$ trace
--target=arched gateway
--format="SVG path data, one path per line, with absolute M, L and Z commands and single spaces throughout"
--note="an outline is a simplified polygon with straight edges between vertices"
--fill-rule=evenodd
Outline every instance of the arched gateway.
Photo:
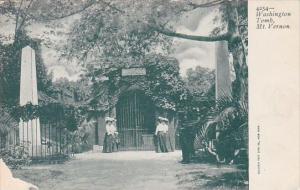
M 175 147 L 175 134 L 178 123 L 177 120 L 176 113 L 167 110 L 158 106 L 155 103 L 149 92 L 150 87 L 149 84 L 149 80 L 152 80 L 150 76 L 151 72 L 146 72 L 145 68 L 131 68 L 127 69 L 122 69 L 114 71 L 108 74 L 107 89 L 108 92 L 106 96 L 102 96 L 104 103 L 107 99 L 108 104 L 104 104 L 109 106 L 105 111 L 101 112 L 97 118 L 95 129 L 95 148 L 96 152 L 98 147 L 100 149 L 102 148 L 97 146 L 103 146 L 103 142 L 105 134 L 105 118 L 107 116 L 116 118 L 117 122 L 117 128 L 120 140 L 119 150 L 155 150 L 154 141 L 154 135 L 156 127 L 156 123 L 158 116 L 168 117 L 169 121 L 169 133 L 171 141 L 173 147 Z M 100 103 L 103 100 L 99 100 Z
M 116 105 L 116 112 L 117 126 L 119 134 L 120 140 L 120 150 L 154 150 L 153 140 L 153 136 L 155 129 L 155 110 L 154 106 L 149 97 L 145 96 L 143 92 L 139 90 L 132 90 L 124 93 L 120 96 Z

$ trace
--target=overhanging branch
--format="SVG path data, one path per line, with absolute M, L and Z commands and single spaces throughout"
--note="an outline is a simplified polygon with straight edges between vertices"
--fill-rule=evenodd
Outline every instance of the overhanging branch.
M 104 1 L 105 0 L 93 0 L 86 4 L 80 9 L 67 14 L 56 16 L 57 15 L 48 16 L 48 19 L 47 17 L 37 18 L 33 16 L 31 17 L 34 19 L 38 21 L 52 21 L 61 19 L 75 15 L 85 11 L 94 5 L 100 2 L 101 3 L 105 6 L 106 6 L 116 11 L 121 13 L 125 13 L 125 12 L 117 8 L 116 6 L 112 5 L 112 3 Z
M 154 27 L 152 27 L 155 31 L 159 33 L 167 36 L 180 38 L 185 39 L 199 41 L 209 42 L 224 41 L 228 41 L 230 37 L 231 36 L 227 33 L 222 35 L 214 36 L 205 36 L 191 35 L 179 33 L 168 30 L 158 28 Z
M 210 7 L 221 4 L 226 2 L 226 0 L 213 0 L 215 1 L 211 1 L 207 3 L 199 4 L 193 3 L 191 2 L 187 4 L 192 7 L 193 7 L 193 9 L 201 8 L 205 8 Z
M 83 12 L 97 3 L 97 1 L 90 1 L 90 2 L 86 4 L 81 8 L 70 13 L 65 14 L 57 16 L 58 15 L 46 15 L 46 17 L 44 16 L 40 17 L 42 16 L 37 17 L 32 15 L 32 19 L 39 21 L 52 21 L 61 19 L 75 15 L 80 13 Z
M 121 10 L 115 6 L 110 3 L 103 0 L 98 0 L 101 2 L 105 5 L 111 8 L 111 9 L 116 10 L 116 11 L 124 14 L 126 12 L 122 10 Z

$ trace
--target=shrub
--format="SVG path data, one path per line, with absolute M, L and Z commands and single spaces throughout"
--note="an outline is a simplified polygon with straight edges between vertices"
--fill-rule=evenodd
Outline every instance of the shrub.
M 8 146 L 7 148 L 0 149 L 0 156 L 9 167 L 15 169 L 19 169 L 23 166 L 26 166 L 30 164 L 31 163 L 31 159 L 28 152 L 28 147 L 24 145 L 16 145 L 12 146 Z
M 236 99 L 229 97 L 225 98 L 220 98 L 215 106 L 212 106 L 206 117 L 207 121 L 204 125 L 199 128 L 199 133 L 201 137 L 201 141 L 203 138 L 207 143 L 215 138 L 215 148 L 214 153 L 218 156 L 217 160 L 223 160 L 229 163 L 233 161 L 235 163 L 239 162 L 239 164 L 247 164 L 248 160 L 248 156 L 247 152 L 248 146 L 248 102 L 241 102 Z M 217 130 L 220 132 L 216 135 Z M 215 134 L 211 136 L 211 132 Z
M 90 126 L 85 122 L 83 122 L 78 128 L 78 129 L 71 133 L 71 139 L 72 149 L 74 153 L 79 153 L 90 150 L 92 147 L 92 146 L 88 141 L 88 137 L 92 134 Z

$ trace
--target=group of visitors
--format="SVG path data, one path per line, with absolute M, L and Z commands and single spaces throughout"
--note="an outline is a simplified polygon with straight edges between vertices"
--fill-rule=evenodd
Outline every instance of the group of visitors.
M 110 117 L 106 117 L 105 119 L 106 125 L 106 131 L 105 135 L 104 140 L 103 152 L 105 153 L 109 153 L 118 151 L 120 142 L 116 126 L 116 121 L 115 119 Z
M 179 121 L 180 127 L 178 128 L 179 136 L 179 142 L 181 147 L 182 153 L 182 163 L 190 163 L 195 155 L 194 145 L 194 141 L 196 132 L 194 126 L 197 121 L 192 121 L 188 119 L 186 115 L 181 116 Z M 157 122 L 156 129 L 154 133 L 154 139 L 155 152 L 160 153 L 166 153 L 174 150 L 170 139 L 169 130 L 169 119 L 162 117 L 158 117 Z M 119 136 L 116 125 L 116 119 L 109 117 L 105 117 L 106 127 L 106 134 L 105 132 L 103 151 L 105 153 L 109 153 L 118 151 L 120 142 Z M 208 148 L 208 152 L 216 156 L 219 163 L 218 155 L 209 149 Z M 235 151 L 234 156 L 238 155 L 238 151 Z
M 155 131 L 154 138 L 155 151 L 157 152 L 161 152 L 165 153 L 170 151 L 174 151 L 170 140 L 170 136 L 168 134 L 168 122 L 169 122 L 167 118 L 159 117 L 158 118 L 158 123 Z M 118 132 L 117 133 L 116 121 L 115 119 L 110 117 L 106 117 L 105 121 L 106 125 L 106 134 L 105 132 L 103 151 L 105 153 L 109 153 L 118 151 L 120 142 Z
M 170 139 L 169 130 L 169 119 L 162 117 L 158 117 L 156 129 L 154 134 L 154 138 L 155 152 L 160 153 L 166 153 L 174 150 Z M 181 126 L 179 130 L 180 136 L 180 143 L 182 151 L 183 163 L 189 163 L 194 153 L 193 147 L 194 135 L 195 134 L 191 127 L 187 123 L 187 119 L 181 119 Z M 119 137 L 117 130 L 116 123 L 116 119 L 107 116 L 105 120 L 106 124 L 106 134 L 105 132 L 103 151 L 105 153 L 109 153 L 118 151 L 120 142 Z

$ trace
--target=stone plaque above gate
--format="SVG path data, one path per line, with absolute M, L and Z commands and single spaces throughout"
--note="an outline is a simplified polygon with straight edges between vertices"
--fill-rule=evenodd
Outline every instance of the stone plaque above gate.
M 146 69 L 144 68 L 129 68 L 127 69 L 122 69 L 122 76 L 139 76 L 146 75 Z

